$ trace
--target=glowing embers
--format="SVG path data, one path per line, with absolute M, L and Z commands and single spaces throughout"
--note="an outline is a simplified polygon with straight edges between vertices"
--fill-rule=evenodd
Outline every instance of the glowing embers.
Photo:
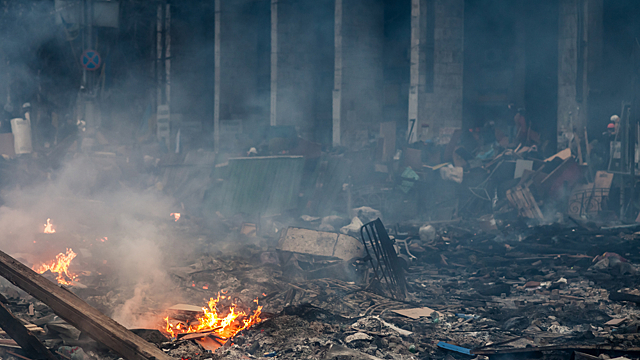
M 44 224 L 44 233 L 47 234 L 52 234 L 56 232 L 57 231 L 53 228 L 53 224 L 50 222 L 50 218 L 48 218 L 46 224 Z
M 209 333 L 220 339 L 230 339 L 239 332 L 249 327 L 262 321 L 260 317 L 262 306 L 258 305 L 258 299 L 254 300 L 256 306 L 256 310 L 244 309 L 232 302 L 230 297 L 221 296 L 219 292 L 217 298 L 211 298 L 207 306 L 202 308 L 202 312 L 198 313 L 194 320 L 190 321 L 181 321 L 167 317 L 165 319 L 166 325 L 163 330 L 172 337 L 177 337 L 182 334 L 201 333 Z M 229 305 L 223 306 L 220 301 L 229 302 Z
M 181 213 L 171 213 L 170 216 L 174 217 L 175 220 L 173 221 L 177 222 L 180 219 L 181 215 Z
M 56 279 L 59 284 L 68 285 L 73 285 L 73 281 L 77 281 L 77 275 L 70 273 L 68 269 L 72 260 L 76 257 L 76 253 L 72 249 L 68 248 L 65 253 L 59 253 L 54 260 L 51 261 L 32 268 L 36 273 L 42 274 L 46 272 L 46 271 L 50 271 L 56 275 Z

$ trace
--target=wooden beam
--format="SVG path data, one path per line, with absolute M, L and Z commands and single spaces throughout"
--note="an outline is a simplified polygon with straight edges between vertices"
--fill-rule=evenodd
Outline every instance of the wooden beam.
M 71 292 L 53 283 L 0 250 L 0 275 L 31 295 L 46 304 L 60 317 L 77 328 L 85 332 L 92 338 L 108 347 L 128 360 L 168 360 L 172 359 L 161 350 L 128 330 L 117 322 L 101 313 Z
M 36 336 L 32 334 L 30 330 L 25 327 L 20 320 L 13 315 L 5 305 L 0 302 L 0 325 L 11 338 L 14 339 L 27 354 L 29 356 L 35 359 L 41 359 L 58 360 L 39 340 Z

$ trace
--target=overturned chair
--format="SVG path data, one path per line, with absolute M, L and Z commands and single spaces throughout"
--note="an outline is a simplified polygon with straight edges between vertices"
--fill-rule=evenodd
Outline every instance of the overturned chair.
M 375 278 L 386 290 L 391 296 L 397 299 L 406 299 L 406 284 L 404 271 L 401 265 L 393 242 L 389 236 L 381 220 L 377 219 L 362 226 L 360 230 L 362 241 L 365 247 L 368 259 L 372 266 Z

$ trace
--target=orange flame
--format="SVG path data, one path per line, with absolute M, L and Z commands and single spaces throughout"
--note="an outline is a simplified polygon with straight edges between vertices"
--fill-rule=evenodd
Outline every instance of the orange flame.
M 253 301 L 258 304 L 257 308 L 252 315 L 248 315 L 244 310 L 240 310 L 236 304 L 232 304 L 224 314 L 216 309 L 221 298 L 219 293 L 217 298 L 211 298 L 208 303 L 208 307 L 203 307 L 203 313 L 197 317 L 198 323 L 196 324 L 185 325 L 179 322 L 175 325 L 170 322 L 169 317 L 165 317 L 166 324 L 165 331 L 173 337 L 179 334 L 206 332 L 215 332 L 218 337 L 223 339 L 227 339 L 231 338 L 241 331 L 249 327 L 262 321 L 260 317 L 262 308 L 258 303 L 257 299 Z
M 181 215 L 180 213 L 172 213 L 169 215 L 174 217 L 176 222 L 180 219 Z
M 50 218 L 48 218 L 47 221 L 47 223 L 43 225 L 45 226 L 44 231 L 45 234 L 51 234 L 56 232 L 55 228 L 54 230 L 50 221 Z
M 69 272 L 68 268 L 72 260 L 76 257 L 76 253 L 72 249 L 68 248 L 65 253 L 59 253 L 56 257 L 56 259 L 49 262 L 41 264 L 39 267 L 34 266 L 33 270 L 41 275 L 47 271 L 50 271 L 57 274 L 56 278 L 59 284 L 68 285 L 72 285 L 74 280 L 76 282 L 77 275 Z

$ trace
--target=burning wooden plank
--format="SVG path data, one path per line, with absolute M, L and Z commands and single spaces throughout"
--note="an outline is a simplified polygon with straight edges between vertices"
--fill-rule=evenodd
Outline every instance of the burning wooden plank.
M 110 318 L 101 313 L 71 292 L 54 284 L 0 250 L 0 275 L 15 285 L 46 304 L 59 316 L 77 328 L 85 332 L 94 339 L 108 347 L 126 359 L 133 360 L 153 359 L 160 360 L 170 360 L 171 358 L 155 346 L 147 342 Z

